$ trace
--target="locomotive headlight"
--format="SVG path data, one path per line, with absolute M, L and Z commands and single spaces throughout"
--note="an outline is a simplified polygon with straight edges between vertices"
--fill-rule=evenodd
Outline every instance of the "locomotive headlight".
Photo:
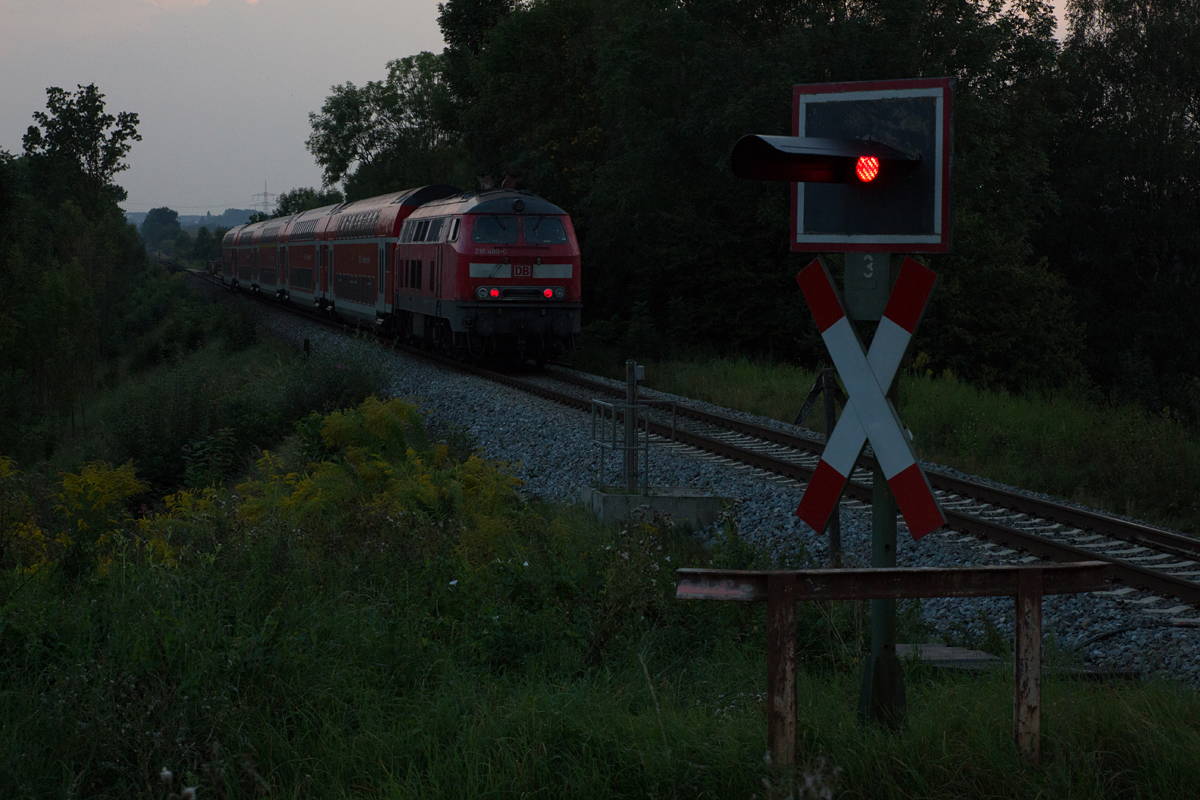
M 479 287 L 476 291 L 476 295 L 478 299 L 482 300 L 487 298 L 488 292 L 487 288 L 483 287 Z
M 554 296 L 558 299 L 562 299 L 565 295 L 565 290 L 561 287 L 559 287 L 554 290 Z

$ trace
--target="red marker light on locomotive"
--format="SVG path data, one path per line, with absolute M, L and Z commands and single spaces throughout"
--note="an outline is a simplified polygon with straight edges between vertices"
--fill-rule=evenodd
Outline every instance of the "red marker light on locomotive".
M 858 178 L 864 183 L 872 181 L 878 176 L 880 168 L 880 163 L 878 158 L 874 156 L 860 156 L 857 161 L 855 170 Z
M 492 288 L 489 293 L 492 298 L 498 298 L 500 295 L 500 290 L 496 288 Z
M 548 299 L 553 298 L 554 294 L 553 289 L 548 288 L 543 290 L 543 295 Z

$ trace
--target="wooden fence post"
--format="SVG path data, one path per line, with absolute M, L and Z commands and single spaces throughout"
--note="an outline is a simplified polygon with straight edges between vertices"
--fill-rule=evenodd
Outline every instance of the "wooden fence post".
M 767 708 L 768 748 L 775 765 L 794 765 L 796 758 L 797 702 L 796 673 L 796 618 L 795 579 L 790 576 L 771 574 L 767 581 L 767 665 L 768 669 Z
M 1015 657 L 1014 736 L 1019 756 L 1036 766 L 1040 760 L 1040 675 L 1042 641 L 1041 622 L 1043 582 L 1041 569 L 1032 569 L 1019 572 L 1015 614 Z

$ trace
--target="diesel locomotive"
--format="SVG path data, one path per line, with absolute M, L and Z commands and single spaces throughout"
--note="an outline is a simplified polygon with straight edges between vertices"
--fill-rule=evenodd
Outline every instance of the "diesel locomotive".
M 580 326 L 580 251 L 570 217 L 563 209 L 529 192 L 503 188 L 464 193 L 449 185 L 431 185 L 232 228 L 223 239 L 220 272 L 226 286 L 313 308 L 325 314 L 435 349 L 473 358 L 496 355 L 543 361 L 572 351 Z

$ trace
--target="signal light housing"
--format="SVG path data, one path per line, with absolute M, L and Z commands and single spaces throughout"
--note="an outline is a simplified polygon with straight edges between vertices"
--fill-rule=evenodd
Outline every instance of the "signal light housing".
M 798 85 L 793 87 L 792 136 L 748 135 L 737 141 L 730 158 L 731 170 L 740 179 L 792 182 L 790 248 L 793 252 L 949 252 L 951 244 L 952 204 L 953 80 L 949 77 Z

